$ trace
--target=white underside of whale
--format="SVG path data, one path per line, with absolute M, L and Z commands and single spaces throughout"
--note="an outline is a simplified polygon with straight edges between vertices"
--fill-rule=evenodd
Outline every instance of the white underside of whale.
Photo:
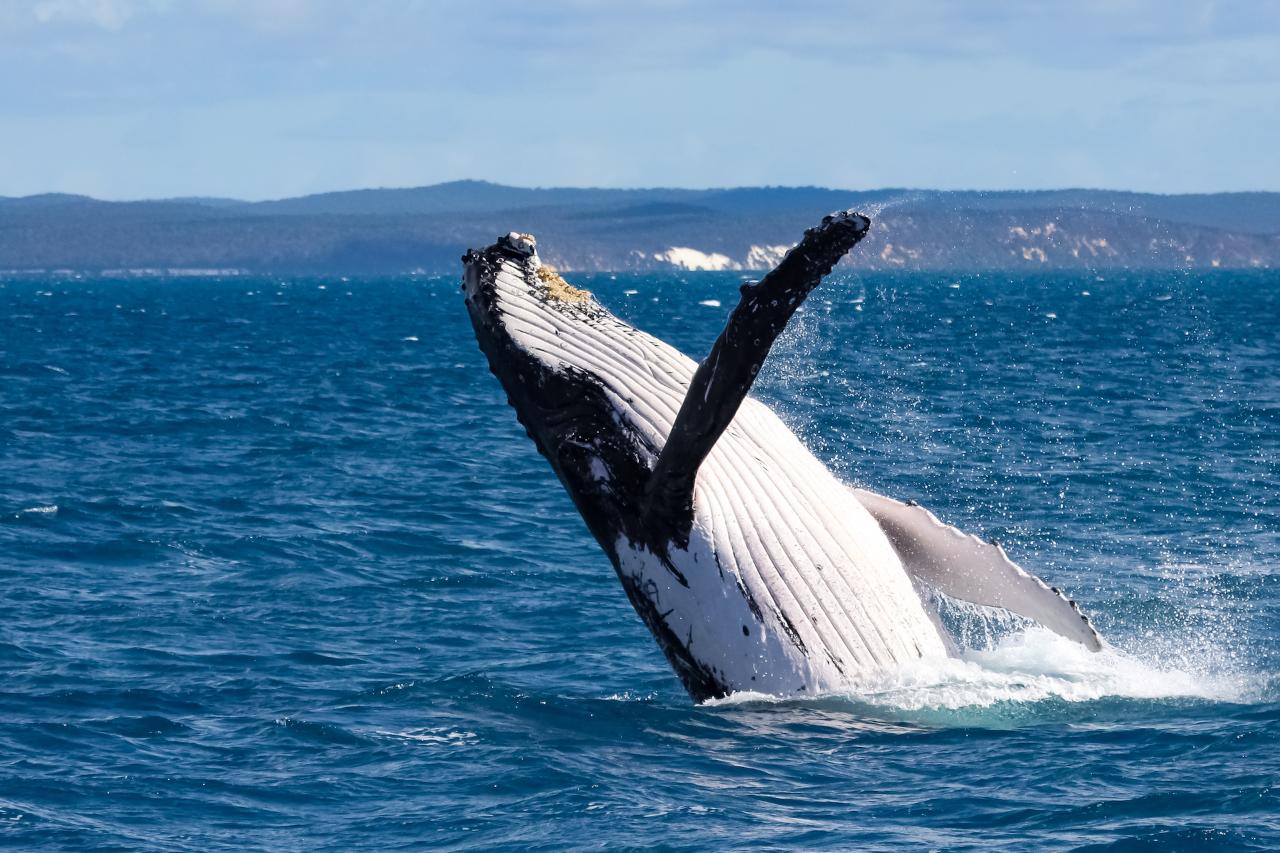
M 920 586 L 929 586 L 954 597 L 1013 610 L 1096 649 L 1098 638 L 1071 603 L 1007 559 L 1001 549 L 944 524 L 923 509 L 851 487 L 837 479 L 767 406 L 749 396 L 697 472 L 694 495 L 694 521 L 687 549 L 672 548 L 667 556 L 689 584 L 684 587 L 656 555 L 621 538 L 616 544 L 621 573 L 634 578 L 668 626 L 701 664 L 713 670 L 729 690 L 780 694 L 839 692 L 873 670 L 949 654 L 950 643 L 923 600 Z M 661 449 L 698 364 L 674 348 L 604 312 L 588 311 L 570 299 L 549 306 L 545 288 L 526 279 L 520 263 L 506 260 L 496 276 L 496 306 L 513 341 L 554 370 L 576 369 L 592 375 L 604 388 L 617 419 Z M 592 465 L 601 490 L 610 489 L 611 476 L 603 461 Z

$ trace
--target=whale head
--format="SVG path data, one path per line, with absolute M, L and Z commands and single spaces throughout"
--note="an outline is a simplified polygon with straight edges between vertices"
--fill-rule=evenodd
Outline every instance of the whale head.
M 462 288 L 477 339 L 519 420 L 541 454 L 547 458 L 600 544 L 611 553 L 620 532 L 638 538 L 639 503 L 657 450 L 655 425 L 646 423 L 637 406 L 633 384 L 635 364 L 627 364 L 623 355 L 629 335 L 640 334 L 606 310 L 591 293 L 571 285 L 539 260 L 533 236 L 512 232 L 484 250 L 473 250 L 464 257 L 465 270 Z

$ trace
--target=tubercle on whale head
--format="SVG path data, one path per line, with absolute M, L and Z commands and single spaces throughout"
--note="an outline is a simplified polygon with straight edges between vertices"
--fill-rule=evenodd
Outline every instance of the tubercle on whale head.
M 507 249 L 517 256 L 537 258 L 536 245 L 536 238 L 531 234 L 512 231 L 497 240 L 497 245 Z
M 537 239 L 532 234 L 513 231 L 501 237 L 491 246 L 484 250 L 470 250 L 462 259 L 468 270 L 477 263 L 487 260 L 492 264 L 493 256 L 507 258 L 518 263 L 523 268 L 525 285 L 540 302 L 568 304 L 586 307 L 595 303 L 591 292 L 570 285 L 554 268 L 542 262 L 537 252 Z M 468 279 L 464 279 L 463 289 L 469 299 L 479 295 L 474 288 L 468 289 Z
M 532 273 L 542 266 L 536 250 L 536 239 L 533 235 L 513 231 L 498 238 L 495 243 L 483 249 L 470 249 L 461 259 L 464 265 L 464 276 L 462 288 L 469 305 L 475 300 L 483 300 L 487 308 L 494 295 L 494 274 L 503 257 L 516 261 Z
M 592 296 L 590 292 L 573 286 L 564 280 L 555 269 L 546 265 L 539 265 L 535 274 L 545 287 L 547 298 L 563 302 L 585 304 L 592 300 Z

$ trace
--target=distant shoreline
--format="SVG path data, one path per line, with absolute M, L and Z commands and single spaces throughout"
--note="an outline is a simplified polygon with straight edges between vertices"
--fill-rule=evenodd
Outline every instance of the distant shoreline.
M 1099 190 L 1009 191 L 839 190 L 811 187 L 765 187 L 712 190 L 526 189 L 471 180 L 410 189 L 359 190 L 264 202 L 209 199 L 109 202 L 69 194 L 0 199 L 0 269 L 31 271 L 190 271 L 194 274 L 442 274 L 456 271 L 460 254 L 512 229 L 536 234 L 547 262 L 571 271 L 756 270 L 770 268 L 818 214 L 848 207 L 868 212 L 875 221 L 871 234 L 848 263 L 856 268 L 940 270 L 1274 269 L 1280 266 L 1280 192 L 1166 195 Z

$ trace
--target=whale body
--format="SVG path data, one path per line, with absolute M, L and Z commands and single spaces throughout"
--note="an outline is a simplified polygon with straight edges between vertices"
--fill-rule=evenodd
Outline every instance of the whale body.
M 839 692 L 869 672 L 957 651 L 929 602 L 928 591 L 1021 614 L 1096 651 L 1101 639 L 1073 602 L 1012 562 L 1000 547 L 946 525 L 923 508 L 849 486 L 834 476 L 769 408 L 748 393 L 761 364 L 797 306 L 869 228 L 869 218 L 850 211 L 825 217 L 760 283 L 743 285 L 741 301 L 711 352 L 701 364 L 611 314 L 592 295 L 573 286 L 540 262 L 532 236 L 513 233 L 465 256 L 463 291 L 479 344 L 527 432 L 553 468 L 617 572 L 628 597 L 695 702 L 746 690 L 784 696 Z

